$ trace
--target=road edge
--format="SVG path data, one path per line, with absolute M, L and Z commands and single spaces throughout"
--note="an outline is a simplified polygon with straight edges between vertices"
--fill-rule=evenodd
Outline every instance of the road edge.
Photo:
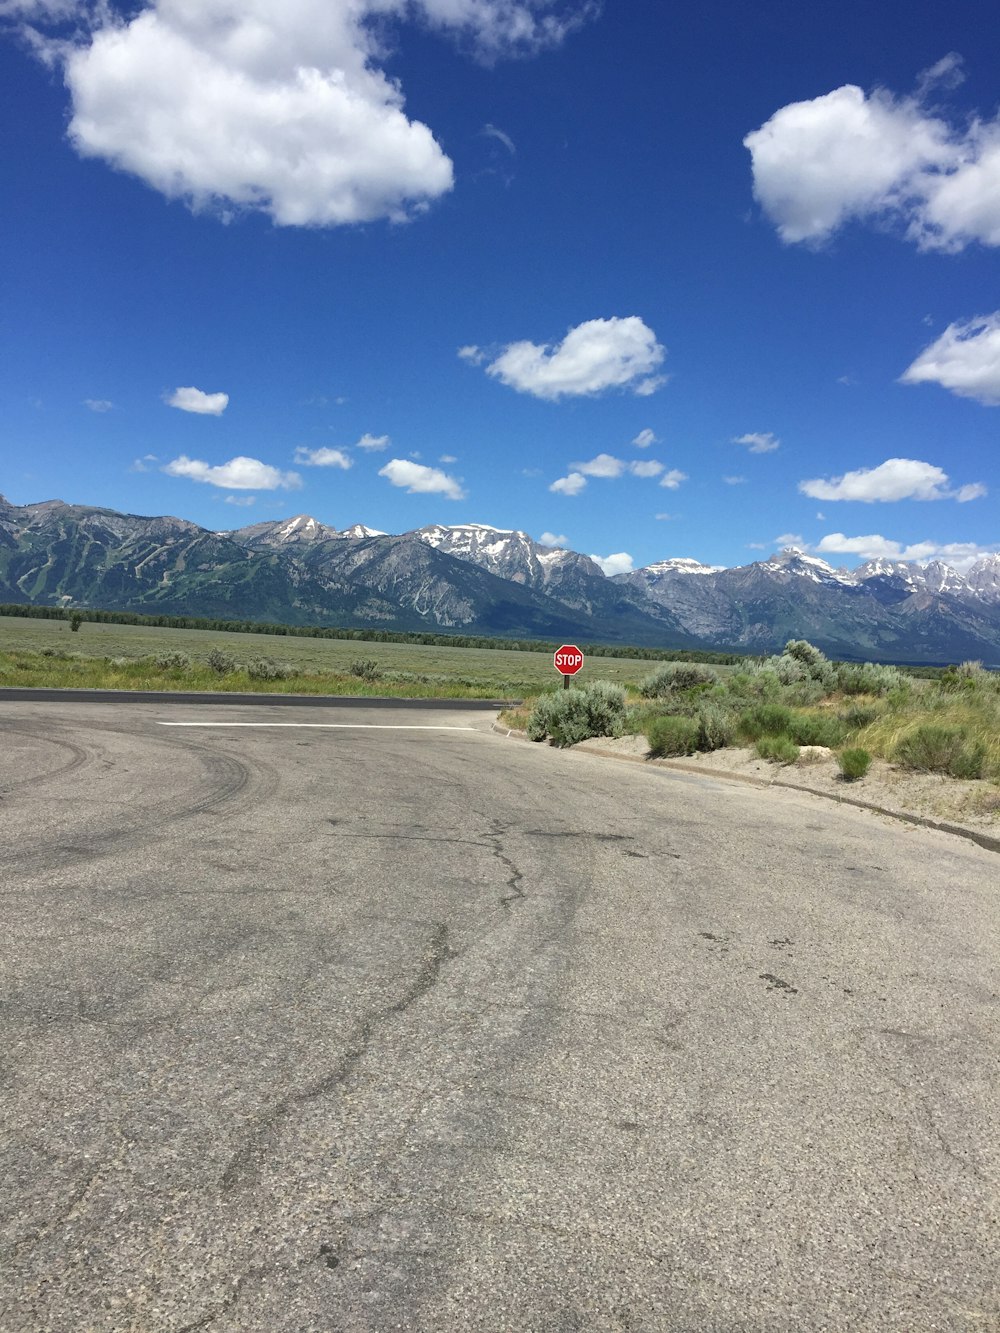
M 495 712 L 514 706 L 513 701 L 498 700 L 350 695 L 346 696 L 212 691 L 189 692 L 183 691 L 135 691 L 18 686 L 0 688 L 0 702 L 136 703 L 197 705 L 208 704 L 237 705 L 322 706 L 370 708 L 405 708 Z
M 778 787 L 788 791 L 803 792 L 842 805 L 846 805 L 917 826 L 952 835 L 970 841 L 988 851 L 1000 854 L 1000 840 L 966 827 L 906 812 L 888 809 L 875 803 L 774 778 L 769 779 L 714 768 L 709 772 L 699 765 L 668 759 L 651 759 L 636 755 L 628 755 L 607 749 L 592 741 L 583 741 L 569 749 L 621 762 L 634 763 L 654 768 L 665 768 L 711 780 L 717 779 L 762 788 Z M 492 730 L 507 739 L 529 740 L 524 733 L 494 723 Z

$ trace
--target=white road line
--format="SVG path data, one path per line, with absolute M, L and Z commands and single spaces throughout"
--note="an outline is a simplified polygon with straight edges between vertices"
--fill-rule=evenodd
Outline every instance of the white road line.
M 262 728 L 369 729 L 437 731 L 462 731 L 471 732 L 479 729 L 468 726 L 400 724 L 349 724 L 281 722 L 189 721 L 158 721 L 158 725 L 169 727 L 195 727 L 204 728 L 211 727 Z

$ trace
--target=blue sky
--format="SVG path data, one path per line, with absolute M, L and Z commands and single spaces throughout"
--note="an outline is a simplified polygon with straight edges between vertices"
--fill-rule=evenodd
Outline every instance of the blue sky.
M 1000 350 L 1000 25 L 986 0 L 948 7 L 853 0 L 833 6 L 618 0 L 168 0 L 126 7 L 62 0 L 0 0 L 2 492 L 19 504 L 54 497 L 148 514 L 175 513 L 217 530 L 305 511 L 338 528 L 359 521 L 386 531 L 473 520 L 557 538 L 620 569 L 680 554 L 732 566 L 792 541 L 847 566 L 875 554 L 964 562 L 998 546 Z

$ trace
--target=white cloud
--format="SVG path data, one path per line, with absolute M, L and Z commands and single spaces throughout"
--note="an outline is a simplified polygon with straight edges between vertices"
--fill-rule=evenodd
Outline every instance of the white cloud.
M 540 0 L 299 0 L 289 5 L 267 0 L 152 0 L 139 10 L 107 1 L 71 6 L 63 0 L 0 0 L 3 17 L 43 23 L 73 16 L 81 29 L 73 39 L 28 34 L 41 58 L 62 66 L 73 104 L 68 136 L 78 151 L 138 177 L 169 198 L 181 198 L 197 209 L 214 209 L 226 220 L 237 210 L 260 210 L 280 225 L 327 226 L 384 218 L 403 221 L 452 188 L 454 167 L 427 126 L 406 116 L 399 80 L 378 67 L 389 52 L 387 21 L 413 19 L 455 36 L 486 62 L 555 45 L 597 12 L 596 3 Z
M 780 447 L 780 441 L 772 432 L 752 432 L 733 438 L 733 443 L 747 447 L 749 452 L 755 454 L 767 453 L 775 451 Z
M 487 373 L 515 390 L 555 402 L 564 396 L 594 395 L 615 388 L 628 389 L 642 396 L 654 392 L 665 380 L 654 373 L 667 354 L 652 330 L 637 316 L 590 320 L 571 329 L 560 343 L 554 346 L 523 341 L 510 344 L 487 367 Z
M 299 445 L 295 450 L 294 461 L 300 465 L 320 467 L 335 467 L 346 471 L 353 465 L 353 461 L 341 450 L 332 448 L 320 448 L 312 450 Z
M 88 409 L 96 413 L 102 414 L 112 410 L 114 405 L 111 401 L 102 399 L 86 399 L 82 402 Z
M 572 496 L 579 494 L 587 485 L 587 478 L 578 471 L 571 471 L 567 476 L 557 479 L 548 487 L 551 492 Z
M 721 478 L 725 484 L 732 486 L 745 484 L 747 480 L 746 476 L 736 475 L 726 475 Z
M 678 489 L 681 484 L 688 479 L 688 475 L 677 469 L 672 469 L 663 476 L 659 484 L 663 487 L 669 489 L 674 490 Z
M 588 461 L 570 463 L 570 469 L 589 477 L 606 478 L 616 478 L 621 476 L 626 466 L 624 461 L 603 452 Z
M 366 451 L 375 452 L 384 450 L 391 444 L 391 438 L 387 435 L 376 436 L 369 433 L 364 433 L 356 443 L 356 447 Z
M 631 462 L 628 469 L 631 474 L 641 478 L 649 478 L 657 476 L 664 470 L 664 465 L 655 459 L 646 460 Z
M 966 542 L 941 543 L 927 540 L 908 544 L 904 544 L 877 534 L 849 537 L 841 533 L 832 533 L 822 538 L 814 550 L 820 553 L 855 555 L 863 559 L 881 558 L 914 562 L 926 562 L 930 560 L 940 560 L 959 570 L 965 569 L 982 556 L 996 552 L 997 545 L 987 546 Z
M 602 570 L 609 577 L 618 574 L 632 571 L 634 567 L 633 557 L 627 553 L 621 552 L 602 557 L 595 554 L 590 557 Z
M 379 475 L 387 478 L 393 486 L 404 488 L 410 493 L 428 493 L 441 494 L 452 500 L 460 500 L 466 498 L 466 494 L 458 481 L 438 469 L 401 459 L 392 459 L 379 471 Z
M 478 365 L 483 363 L 487 358 L 487 354 L 477 346 L 470 344 L 459 348 L 457 354 L 459 358 L 471 364 Z
M 444 454 L 439 457 L 438 461 L 443 464 L 448 465 L 454 464 L 458 461 L 457 457 L 449 454 Z
M 516 155 L 516 147 L 512 139 L 507 133 L 491 124 L 487 123 L 483 128 L 481 132 L 484 136 L 492 138 L 500 142 L 508 151 L 512 156 Z
M 960 61 L 948 56 L 921 78 L 917 95 L 897 97 L 882 88 L 866 95 L 861 88 L 848 84 L 813 100 L 788 104 L 743 140 L 752 157 L 755 196 L 785 242 L 820 243 L 851 220 L 872 221 L 895 220 L 903 227 L 906 237 L 925 250 L 957 251 L 975 240 L 990 246 L 1000 245 L 1000 117 L 952 123 L 928 110 L 924 98 L 930 86 L 952 83 Z
M 179 387 L 170 394 L 164 400 L 168 405 L 189 413 L 218 416 L 224 412 L 229 402 L 229 396 L 225 393 L 206 393 L 194 387 Z
M 633 445 L 640 448 L 646 448 L 659 441 L 654 432 L 649 428 L 645 428 L 639 432 L 632 442 Z
M 936 383 L 961 396 L 971 398 L 985 405 L 1000 405 L 1000 310 L 990 315 L 951 324 L 937 340 L 925 348 L 899 379 L 905 384 Z
M 256 502 L 256 497 L 251 495 L 245 496 L 239 496 L 229 495 L 225 497 L 225 503 L 236 506 L 243 507 L 248 507 L 253 506 Z
M 568 548 L 568 538 L 564 535 L 557 535 L 547 531 L 540 535 L 539 539 L 540 545 L 557 548 Z
M 162 470 L 170 476 L 183 477 L 222 488 L 234 490 L 258 490 L 297 489 L 301 487 L 301 478 L 295 472 L 284 472 L 253 458 L 238 456 L 221 465 L 216 466 L 182 455 L 165 465 Z
M 151 471 L 149 464 L 154 463 L 158 461 L 157 456 L 152 454 L 148 454 L 140 458 L 136 458 L 130 466 L 128 471 L 142 473 Z
M 794 533 L 785 533 L 778 536 L 774 539 L 774 544 L 782 549 L 790 548 L 794 548 L 804 552 L 808 550 L 809 546 L 802 534 Z
M 654 514 L 657 521 L 671 521 L 677 516 L 672 514 L 664 512 Z
M 827 501 L 894 502 L 906 499 L 932 501 L 953 498 L 963 502 L 977 498 L 987 492 L 979 482 L 956 489 L 949 488 L 949 476 L 939 467 L 917 460 L 892 458 L 872 469 L 859 469 L 828 480 L 816 479 L 801 481 L 797 489 L 810 497 Z

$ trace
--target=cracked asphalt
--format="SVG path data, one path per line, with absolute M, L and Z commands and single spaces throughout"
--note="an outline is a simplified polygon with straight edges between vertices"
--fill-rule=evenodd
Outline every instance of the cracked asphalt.
M 971 844 L 790 791 L 768 791 L 501 739 L 484 712 L 310 708 L 308 721 L 338 728 L 168 728 L 163 721 L 288 722 L 288 708 L 10 703 L 0 706 L 0 1325 L 4 1333 L 247 1333 L 418 1330 L 629 1331 L 1000 1330 L 998 1216 L 998 857 Z

